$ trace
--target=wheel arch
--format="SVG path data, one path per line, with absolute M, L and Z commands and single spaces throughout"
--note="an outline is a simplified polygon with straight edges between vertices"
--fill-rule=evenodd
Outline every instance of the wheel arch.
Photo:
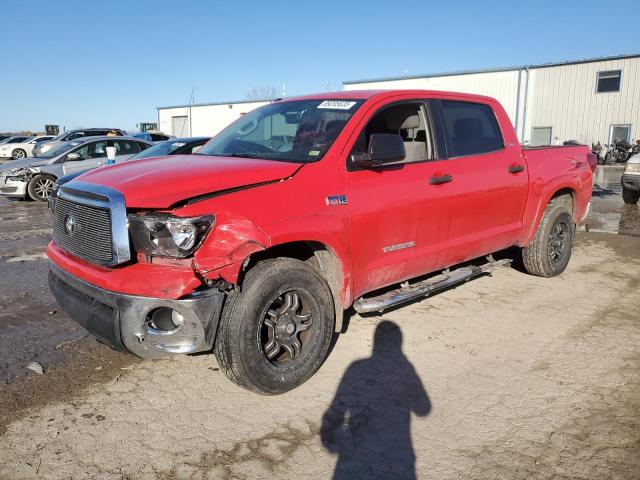
M 265 249 L 254 252 L 248 255 L 242 264 L 242 268 L 238 276 L 238 285 L 242 285 L 245 273 L 260 261 L 273 258 L 285 257 L 298 259 L 312 265 L 326 280 L 333 296 L 335 312 L 335 332 L 341 332 L 343 325 L 344 306 L 350 303 L 348 284 L 345 275 L 345 268 L 342 260 L 333 248 L 329 245 L 320 241 L 312 240 L 296 240 L 273 245 Z
M 520 246 L 527 246 L 533 239 L 536 231 L 543 217 L 546 207 L 550 204 L 557 204 L 565 206 L 570 213 L 575 223 L 579 222 L 578 214 L 580 200 L 576 189 L 574 185 L 566 183 L 561 183 L 555 185 L 546 192 L 542 193 L 538 198 L 540 199 L 534 214 L 528 213 L 531 215 L 532 221 L 529 225 L 524 237 L 519 243 Z
M 565 207 L 571 214 L 574 221 L 576 221 L 575 214 L 575 206 L 577 202 L 577 192 L 572 188 L 568 187 L 564 187 L 552 193 L 549 199 L 546 203 L 545 206 L 549 204 L 557 204 Z

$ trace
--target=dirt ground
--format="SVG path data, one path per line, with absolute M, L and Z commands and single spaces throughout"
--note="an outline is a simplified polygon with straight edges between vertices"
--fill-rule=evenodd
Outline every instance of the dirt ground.
M 322 369 L 302 387 L 279 397 L 261 397 L 236 387 L 221 374 L 213 355 L 182 356 L 160 361 L 139 361 L 98 344 L 57 309 L 46 287 L 46 263 L 41 253 L 49 234 L 46 212 L 41 204 L 0 200 L 0 450 L 0 479 L 42 479 L 369 478 L 417 478 L 432 479 L 540 478 L 547 479 L 640 478 L 640 209 L 623 205 L 615 185 L 616 170 L 601 173 L 591 215 L 578 234 L 573 257 L 565 274 L 549 280 L 531 277 L 514 268 L 504 268 L 439 295 L 377 316 L 350 316 L 347 332 L 339 337 Z M 41 376 L 24 367 L 33 360 L 45 366 Z

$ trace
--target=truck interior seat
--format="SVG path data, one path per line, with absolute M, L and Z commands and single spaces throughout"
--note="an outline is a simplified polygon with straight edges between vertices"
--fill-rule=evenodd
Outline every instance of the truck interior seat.
M 414 105 L 407 105 L 400 108 L 392 108 L 388 110 L 386 117 L 386 125 L 391 130 L 397 131 L 402 137 L 406 153 L 405 162 L 421 161 L 427 158 L 426 135 L 424 127 L 421 123 L 418 107 Z M 424 134 L 419 140 L 418 136 L 420 132 Z

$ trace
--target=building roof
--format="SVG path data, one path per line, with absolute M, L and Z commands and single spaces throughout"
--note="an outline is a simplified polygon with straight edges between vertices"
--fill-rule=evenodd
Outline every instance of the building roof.
M 386 77 L 348 81 L 344 81 L 342 85 L 348 85 L 364 83 L 372 83 L 385 81 L 404 80 L 463 75 L 483 73 L 489 73 L 521 70 L 528 69 L 537 69 L 578 64 L 628 59 L 640 57 L 640 53 L 633 54 L 593 58 L 560 62 L 525 65 L 508 67 L 455 71 L 416 75 L 412 75 L 392 77 Z
M 227 101 L 223 102 L 205 103 L 192 104 L 168 106 L 156 107 L 157 110 L 163 109 L 182 108 L 194 107 L 209 106 L 232 105 L 252 103 L 267 103 L 272 101 L 275 99 L 257 99 L 255 100 Z

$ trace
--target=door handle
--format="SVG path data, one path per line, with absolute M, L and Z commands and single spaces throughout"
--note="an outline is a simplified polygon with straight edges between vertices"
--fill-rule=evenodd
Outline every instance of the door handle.
M 436 176 L 434 176 L 430 177 L 429 182 L 432 185 L 438 185 L 447 183 L 451 182 L 453 178 L 451 175 L 447 174 L 446 175 Z
M 525 169 L 525 167 L 521 164 L 513 164 L 508 167 L 508 172 L 512 174 L 523 172 Z

